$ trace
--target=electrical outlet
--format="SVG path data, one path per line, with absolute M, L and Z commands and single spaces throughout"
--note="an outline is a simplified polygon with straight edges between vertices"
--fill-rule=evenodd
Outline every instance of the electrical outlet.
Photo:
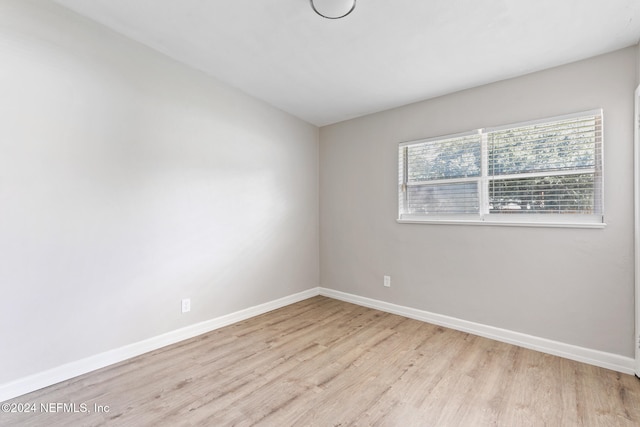
M 386 274 L 384 277 L 383 286 L 387 287 L 391 287 L 391 280 L 390 276 L 386 276 Z
M 190 298 L 185 298 L 187 299 L 182 299 L 181 305 L 182 313 L 186 313 L 190 311 L 191 309 L 191 302 Z

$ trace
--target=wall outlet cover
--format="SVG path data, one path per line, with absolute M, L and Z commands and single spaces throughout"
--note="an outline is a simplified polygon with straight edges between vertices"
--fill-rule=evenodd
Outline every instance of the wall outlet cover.
M 181 305 L 182 311 L 182 313 L 185 313 L 190 311 L 191 307 L 191 301 L 188 297 L 187 299 L 182 299 Z

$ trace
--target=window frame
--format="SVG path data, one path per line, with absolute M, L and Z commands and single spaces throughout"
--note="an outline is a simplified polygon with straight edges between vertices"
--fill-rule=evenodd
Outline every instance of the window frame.
M 398 223 L 427 224 L 497 225 L 502 226 L 579 228 L 602 228 L 606 227 L 605 216 L 604 189 L 604 119 L 603 108 L 498 126 L 482 128 L 464 132 L 402 142 L 398 144 Z M 588 116 L 599 117 L 600 130 L 599 139 L 596 143 L 599 147 L 596 151 L 596 165 L 590 169 L 573 169 L 562 171 L 549 171 L 494 175 L 489 175 L 488 159 L 489 155 L 488 140 L 489 133 L 518 128 L 575 119 Z M 575 175 L 592 173 L 594 178 L 594 196 L 600 212 L 588 214 L 519 213 L 515 215 L 489 212 L 489 183 L 494 180 L 520 179 L 530 177 Z M 412 183 L 408 179 L 407 151 L 402 148 L 425 143 L 469 136 L 481 135 L 481 171 L 479 176 L 459 178 L 449 178 Z M 479 212 L 467 214 L 447 214 L 435 215 L 403 214 L 407 209 L 407 198 L 404 194 L 409 186 L 464 183 L 465 182 L 477 182 L 479 187 L 478 192 Z

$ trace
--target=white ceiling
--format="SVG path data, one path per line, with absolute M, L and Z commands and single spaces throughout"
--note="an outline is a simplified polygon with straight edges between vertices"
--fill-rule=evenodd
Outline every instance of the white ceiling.
M 327 20 L 316 15 L 306 0 L 54 0 L 129 37 L 207 73 L 230 85 L 318 126 L 325 125 L 421 100 L 571 62 L 636 44 L 640 38 L 640 0 L 359 0 L 353 13 L 342 20 Z

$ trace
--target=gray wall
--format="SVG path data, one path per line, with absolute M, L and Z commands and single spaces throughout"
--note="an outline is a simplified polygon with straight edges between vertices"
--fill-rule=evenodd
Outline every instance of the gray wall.
M 5 382 L 219 316 L 318 286 L 318 129 L 56 6 L 44 1 L 5 0 L 0 3 L 0 267 L 0 383 Z M 192 312 L 181 316 L 180 299 L 192 298 Z
M 637 78 L 636 83 L 639 84 L 640 84 L 640 42 L 637 46 L 637 66 L 636 64 Z
M 633 357 L 634 300 L 633 277 L 633 98 L 638 50 L 635 46 L 614 53 L 321 128 L 320 137 L 320 229 L 321 285 L 328 288 L 597 350 Z M 605 110 L 605 204 L 607 227 L 603 229 L 536 228 L 456 225 L 397 224 L 397 146 L 398 142 L 600 108 Z M 383 274 L 392 275 L 392 288 L 383 288 Z

